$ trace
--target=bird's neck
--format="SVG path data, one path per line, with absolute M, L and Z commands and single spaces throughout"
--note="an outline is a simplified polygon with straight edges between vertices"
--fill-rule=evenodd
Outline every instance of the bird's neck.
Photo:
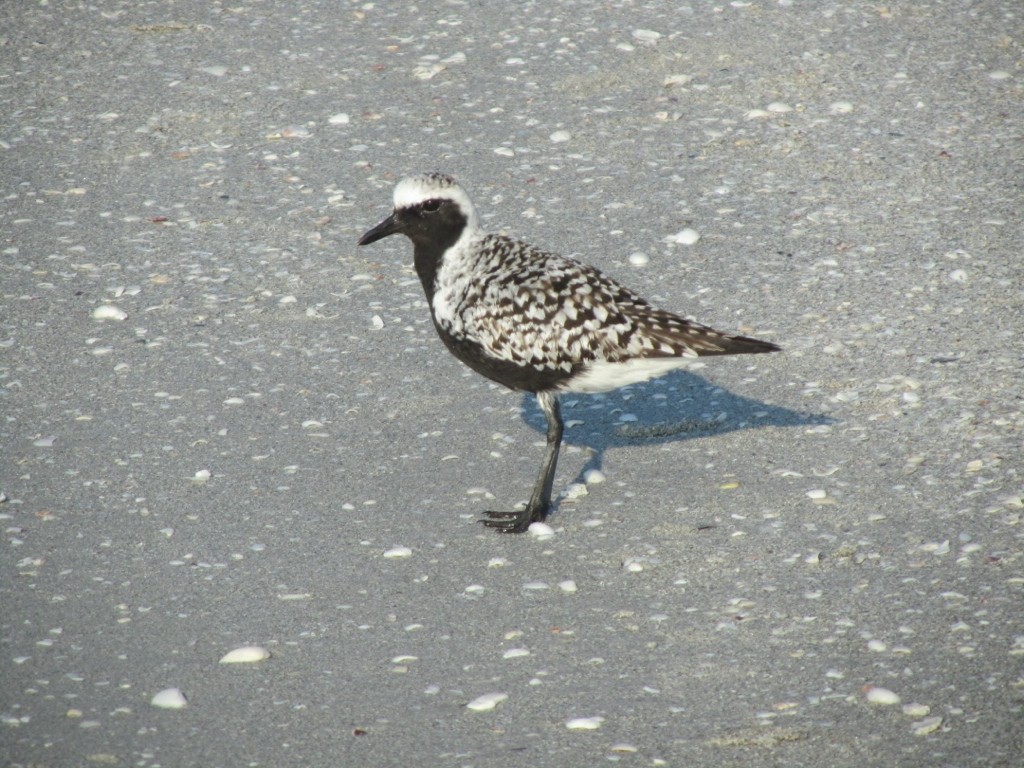
M 414 250 L 414 267 L 422 285 L 428 304 L 432 306 L 434 294 L 438 286 L 438 275 L 445 259 L 455 258 L 459 248 L 466 246 L 473 238 L 473 233 L 464 228 L 460 230 L 446 232 L 445 236 L 438 238 L 435 233 L 434 238 L 413 238 Z

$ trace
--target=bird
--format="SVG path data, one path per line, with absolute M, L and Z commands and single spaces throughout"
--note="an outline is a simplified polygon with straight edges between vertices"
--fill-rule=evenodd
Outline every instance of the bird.
M 517 511 L 485 511 L 480 522 L 502 533 L 522 533 L 548 516 L 564 426 L 560 410 L 559 394 L 605 392 L 665 374 L 699 356 L 779 352 L 780 347 L 768 341 L 723 332 L 653 306 L 649 302 L 594 267 L 504 235 L 484 232 L 470 196 L 452 176 L 435 171 L 400 179 L 393 191 L 393 212 L 358 238 L 358 245 L 365 246 L 397 233 L 412 242 L 414 267 L 425 294 L 434 327 L 447 349 L 470 369 L 510 389 L 533 393 L 547 421 L 545 455 L 528 504 Z

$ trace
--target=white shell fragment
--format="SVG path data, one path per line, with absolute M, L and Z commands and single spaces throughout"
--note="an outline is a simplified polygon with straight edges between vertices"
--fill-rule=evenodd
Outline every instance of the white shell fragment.
M 912 733 L 916 736 L 922 736 L 927 735 L 937 730 L 941 727 L 943 720 L 942 716 L 932 716 L 916 722 L 912 726 Z
M 922 718 L 929 714 L 930 710 L 930 706 L 914 702 L 903 705 L 902 710 L 907 716 Z
M 567 487 L 563 494 L 564 498 L 569 501 L 577 499 L 588 495 L 588 491 L 586 485 L 582 483 L 573 483 Z
M 572 718 L 565 723 L 566 728 L 570 730 L 595 730 L 601 727 L 604 721 L 604 717 L 597 716 L 591 717 Z
M 634 29 L 631 34 L 634 39 L 638 40 L 641 44 L 648 45 L 655 45 L 662 36 L 659 32 L 647 29 Z
M 507 659 L 518 658 L 528 656 L 530 655 L 530 650 L 523 648 L 512 648 L 507 650 L 503 653 L 502 658 Z
M 559 582 L 558 586 L 564 593 L 569 594 L 573 594 L 577 592 L 578 588 L 577 583 L 573 580 L 570 579 Z
M 625 754 L 638 752 L 638 747 L 628 743 L 621 742 L 613 745 L 610 749 L 611 752 Z
M 678 244 L 691 245 L 699 241 L 700 235 L 697 231 L 691 228 L 685 228 L 674 234 L 666 238 L 669 242 Z
M 554 535 L 555 531 L 550 525 L 542 522 L 534 522 L 529 526 L 528 531 L 531 535 L 540 538 L 548 538 Z
M 116 321 L 124 321 L 129 316 L 126 312 L 118 307 L 113 305 L 101 305 L 92 310 L 92 318 L 99 321 L 111 320 Z
M 636 266 L 643 266 L 649 263 L 649 259 L 648 255 L 642 252 L 635 252 L 629 255 L 628 259 L 631 265 Z
M 231 650 L 219 660 L 219 663 L 224 664 L 254 663 L 265 660 L 270 657 L 270 652 L 265 648 L 258 646 L 244 646 Z
M 874 704 L 885 705 L 894 705 L 900 703 L 900 697 L 894 692 L 888 689 L 880 687 L 871 687 L 866 694 L 867 701 Z
M 571 132 L 564 130 L 558 130 L 549 135 L 550 142 L 557 143 L 561 143 L 569 141 L 572 137 Z
M 508 699 L 508 694 L 502 693 L 488 693 L 480 696 L 471 701 L 466 705 L 467 709 L 477 712 L 489 711 L 495 709 L 498 704 Z
M 600 484 L 606 480 L 606 476 L 602 471 L 595 469 L 591 469 L 584 473 L 584 481 L 589 485 Z
M 181 709 L 187 706 L 187 701 L 181 690 L 177 688 L 169 688 L 161 691 L 154 695 L 151 700 L 151 705 L 155 707 L 167 709 Z
M 398 559 L 411 557 L 413 553 L 412 549 L 404 546 L 399 546 L 388 550 L 383 553 L 383 557 L 387 559 Z
M 663 82 L 663 86 L 668 87 L 687 84 L 693 80 L 693 76 L 686 74 L 674 74 L 666 77 Z

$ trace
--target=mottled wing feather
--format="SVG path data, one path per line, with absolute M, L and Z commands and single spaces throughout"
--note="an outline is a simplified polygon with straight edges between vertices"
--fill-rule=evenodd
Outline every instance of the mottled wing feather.
M 641 357 L 686 357 L 723 352 L 726 335 L 653 307 L 647 301 L 592 267 L 502 236 L 488 235 L 480 243 L 480 261 L 474 285 L 464 293 L 454 313 L 461 319 L 462 333 L 500 360 L 541 369 L 557 368 L 568 372 L 594 361 L 620 362 Z

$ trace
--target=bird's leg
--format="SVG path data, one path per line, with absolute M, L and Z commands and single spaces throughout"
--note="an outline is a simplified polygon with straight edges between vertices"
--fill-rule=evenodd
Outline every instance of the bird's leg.
M 528 505 L 523 510 L 512 512 L 485 512 L 485 519 L 480 521 L 486 526 L 495 528 L 504 533 L 521 533 L 527 530 L 531 523 L 545 520 L 550 508 L 553 484 L 564 427 L 561 416 L 558 395 L 553 392 L 537 392 L 538 402 L 547 419 L 547 430 L 545 456 L 542 467 Z

